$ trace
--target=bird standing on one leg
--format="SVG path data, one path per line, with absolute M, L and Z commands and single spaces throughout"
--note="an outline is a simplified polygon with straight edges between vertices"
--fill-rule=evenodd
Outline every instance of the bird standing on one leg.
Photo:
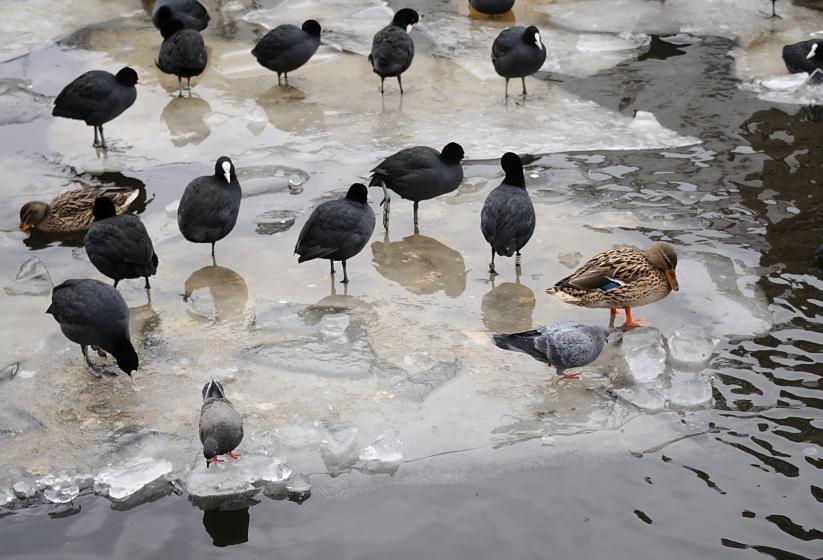
M 642 326 L 632 318 L 631 308 L 652 303 L 664 298 L 672 291 L 677 291 L 679 287 L 675 272 L 677 264 L 677 253 L 673 246 L 665 242 L 656 242 L 646 251 L 631 247 L 623 247 L 603 252 L 595 256 L 574 272 L 545 291 L 575 305 L 591 308 L 609 308 L 613 320 L 618 308 L 626 309 L 626 327 Z
M 409 8 L 405 8 L 400 10 L 395 14 L 391 24 L 383 28 L 374 35 L 372 47 L 368 59 L 372 66 L 374 72 L 381 77 L 381 95 L 384 94 L 384 81 L 386 77 L 397 77 L 401 95 L 403 91 L 401 76 L 410 66 L 414 57 L 414 43 L 409 34 L 414 26 L 420 20 L 417 12 Z
M 488 271 L 492 274 L 496 274 L 494 263 L 495 254 L 508 257 L 516 254 L 516 266 L 520 267 L 520 250 L 528 243 L 534 232 L 536 221 L 534 208 L 526 187 L 521 158 L 509 151 L 501 159 L 501 165 L 506 174 L 504 181 L 487 196 L 481 214 L 481 230 L 486 240 L 491 245 L 491 260 Z

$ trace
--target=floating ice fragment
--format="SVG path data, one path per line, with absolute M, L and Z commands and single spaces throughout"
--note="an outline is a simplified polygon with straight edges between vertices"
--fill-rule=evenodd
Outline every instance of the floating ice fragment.
M 172 471 L 172 463 L 166 460 L 158 460 L 148 457 L 141 457 L 115 467 L 110 467 L 100 472 L 95 479 L 94 483 L 95 491 L 115 501 L 122 501 L 127 499 L 152 483 L 160 479 Z
M 62 504 L 70 502 L 78 496 L 80 491 L 79 487 L 72 479 L 67 476 L 59 476 L 50 475 L 37 482 L 45 487 L 43 495 L 49 502 L 57 504 Z
M 661 37 L 661 40 L 671 44 L 678 45 L 687 45 L 701 43 L 704 39 L 685 33 L 678 33 L 674 35 L 669 35 Z
M 809 77 L 808 73 L 802 72 L 801 73 L 797 73 L 775 76 L 763 79 L 758 82 L 761 86 L 771 90 L 795 90 L 805 83 Z
M 51 292 L 52 284 L 51 277 L 46 267 L 38 257 L 31 257 L 22 264 L 14 280 L 5 286 L 5 290 L 8 295 L 47 295 Z
M 551 447 L 556 447 L 556 441 L 554 437 L 549 435 L 545 435 L 541 437 L 541 444 L 542 446 Z
M 290 423 L 277 428 L 276 431 L 278 441 L 281 445 L 295 449 L 312 447 L 318 444 L 322 436 L 320 431 L 317 426 L 297 423 Z
M 311 484 L 309 479 L 304 475 L 299 473 L 292 476 L 285 486 L 286 491 L 289 499 L 296 502 L 301 503 L 307 499 L 311 493 Z
M 396 429 L 388 429 L 379 435 L 373 443 L 364 449 L 360 454 L 359 459 L 364 462 L 364 467 L 367 472 L 376 473 L 392 473 L 396 471 L 403 459 L 402 442 Z
M 256 228 L 256 233 L 263 235 L 270 235 L 282 232 L 287 231 L 292 227 L 295 222 L 296 212 L 288 210 L 271 210 L 260 215 L 255 218 Z
M 653 113 L 639 110 L 635 113 L 633 121 L 629 124 L 629 128 L 637 130 L 657 130 L 662 128 L 659 122 L 656 118 Z
M 19 481 L 14 483 L 12 487 L 14 493 L 19 499 L 23 500 L 27 500 L 33 498 L 37 492 L 37 488 L 27 482 L 23 481 Z
M 623 335 L 622 345 L 623 354 L 628 364 L 632 379 L 638 383 L 647 383 L 656 379 L 666 371 L 666 354 L 663 339 L 659 329 L 649 327 L 635 329 Z
M 293 470 L 281 459 L 276 457 L 271 459 L 267 467 L 263 472 L 260 481 L 269 484 L 278 484 L 283 482 L 290 478 Z
M 15 498 L 14 494 L 11 489 L 5 488 L 0 488 L 0 508 L 13 502 Z
M 708 362 L 712 355 L 715 345 L 714 341 L 707 335 L 703 328 L 695 324 L 686 324 L 675 331 L 668 339 L 668 343 L 671 360 L 676 363 L 684 365 L 695 366 L 699 366 Z
M 712 402 L 712 385 L 708 374 L 676 371 L 672 373 L 671 382 L 671 386 L 666 393 L 669 407 L 674 408 L 693 408 L 703 406 Z
M 330 473 L 338 473 L 351 467 L 358 460 L 357 434 L 358 432 L 357 428 L 349 426 L 332 429 L 326 429 L 320 444 L 320 451 L 321 457 Z
M 0 370 L 0 384 L 1 384 L 14 378 L 17 374 L 19 370 L 19 362 L 17 363 L 11 364 Z

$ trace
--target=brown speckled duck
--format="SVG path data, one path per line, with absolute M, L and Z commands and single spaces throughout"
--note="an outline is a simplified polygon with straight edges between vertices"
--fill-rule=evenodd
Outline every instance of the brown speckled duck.
M 28 202 L 20 210 L 20 222 L 19 230 L 25 232 L 35 229 L 44 233 L 70 233 L 87 231 L 93 220 L 93 206 L 96 198 L 102 196 L 110 198 L 114 203 L 117 214 L 122 214 L 138 197 L 140 193 L 139 189 L 128 187 L 87 187 L 66 192 L 58 196 L 49 203 L 37 201 Z
M 554 295 L 565 301 L 579 306 L 591 308 L 610 308 L 612 321 L 617 313 L 617 308 L 624 308 L 626 313 L 625 327 L 641 326 L 631 318 L 631 308 L 655 302 L 667 296 L 672 290 L 677 291 L 679 287 L 675 273 L 677 262 L 677 253 L 673 246 L 665 242 L 656 242 L 646 251 L 631 247 L 623 247 L 599 253 L 570 275 L 560 281 L 553 287 L 546 290 L 548 294 Z

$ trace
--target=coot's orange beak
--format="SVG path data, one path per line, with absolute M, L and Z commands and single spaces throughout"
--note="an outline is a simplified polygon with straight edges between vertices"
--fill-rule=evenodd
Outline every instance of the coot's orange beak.
M 21 223 L 18 228 L 19 231 L 24 232 L 28 232 L 31 228 L 31 226 L 25 223 Z
M 677 291 L 679 290 L 679 285 L 675 273 L 675 269 L 673 268 L 664 271 L 667 280 L 672 290 Z

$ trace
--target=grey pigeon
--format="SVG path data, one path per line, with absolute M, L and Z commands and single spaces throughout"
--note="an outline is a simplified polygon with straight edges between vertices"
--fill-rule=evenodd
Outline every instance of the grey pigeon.
M 527 28 L 518 26 L 504 29 L 494 41 L 492 48 L 492 61 L 496 72 L 506 80 L 505 95 L 508 96 L 508 83 L 510 78 L 521 78 L 523 89 L 522 94 L 526 95 L 525 77 L 533 74 L 539 70 L 545 61 L 546 57 L 546 49 L 541 40 L 539 30 L 532 25 Z
M 375 226 L 375 216 L 367 200 L 368 191 L 365 185 L 357 183 L 351 186 L 345 198 L 323 202 L 313 211 L 301 230 L 294 252 L 299 255 L 298 263 L 319 258 L 331 260 L 331 274 L 335 273 L 334 260 L 342 262 L 344 277 L 341 283 L 348 283 L 346 261 L 359 253 L 369 241 Z
M 187 88 L 191 96 L 191 77 L 200 75 L 206 68 L 208 57 L 204 40 L 200 33 L 193 29 L 186 29 L 180 19 L 171 19 L 162 23 L 161 32 L 164 39 L 155 65 L 165 73 L 178 76 L 179 86 L 179 97 L 183 97 L 183 90 L 182 79 L 187 78 Z
M 489 15 L 496 15 L 503 14 L 511 10 L 516 0 L 469 0 L 469 4 L 478 12 Z
M 178 19 L 184 24 L 185 28 L 200 31 L 204 30 L 208 25 L 210 17 L 205 7 L 197 0 L 157 0 L 154 5 L 152 11 L 152 19 L 153 23 L 158 29 L 162 30 L 163 24 L 169 20 L 174 19 Z
M 452 192 L 459 187 L 463 179 L 463 170 L 461 162 L 464 157 L 464 150 L 458 143 L 450 142 L 439 152 L 427 146 L 416 146 L 403 149 L 387 158 L 372 170 L 370 186 L 381 186 L 384 192 L 383 207 L 383 227 L 388 229 L 390 206 L 388 188 L 405 199 L 413 201 L 415 232 L 418 225 L 418 209 L 419 201 L 426 200 Z
M 137 74 L 131 67 L 124 67 L 115 75 L 99 70 L 88 71 L 65 86 L 55 100 L 52 115 L 72 119 L 84 120 L 87 125 L 94 127 L 94 147 L 107 148 L 102 125 L 117 117 L 135 102 L 137 93 L 135 86 L 138 80 Z M 98 129 L 100 134 L 100 140 L 98 140 Z
M 215 252 L 215 243 L 229 234 L 233 229 L 237 220 L 242 194 L 240 185 L 237 179 L 235 168 L 230 158 L 222 156 L 216 161 L 214 175 L 202 176 L 191 181 L 186 187 L 178 207 L 178 225 L 181 232 L 187 240 L 197 243 L 212 243 L 212 257 Z
M 97 280 L 89 279 L 70 279 L 53 288 L 52 303 L 45 313 L 51 314 L 60 325 L 61 330 L 68 339 L 80 345 L 84 357 L 92 372 L 98 374 L 88 355 L 88 345 L 102 356 L 107 352 L 113 355 L 120 369 L 129 375 L 138 368 L 138 357 L 130 340 L 129 327 L 129 310 L 124 300 L 116 289 Z
M 502 349 L 526 353 L 537 360 L 557 368 L 558 375 L 565 379 L 578 378 L 579 374 L 565 374 L 565 369 L 581 367 L 593 362 L 600 354 L 608 337 L 608 330 L 597 326 L 589 326 L 570 321 L 561 322 L 516 334 L 492 334 L 495 344 Z
M 401 95 L 403 91 L 401 76 L 410 66 L 414 57 L 414 43 L 409 34 L 413 27 L 419 20 L 418 14 L 414 9 L 405 8 L 398 11 L 394 16 L 391 24 L 383 28 L 374 35 L 372 47 L 368 59 L 372 66 L 374 72 L 381 77 L 381 96 L 384 92 L 384 81 L 386 77 L 397 77 Z
M 203 453 L 206 460 L 207 467 L 212 463 L 220 463 L 219 455 L 226 455 L 235 459 L 240 455 L 233 452 L 243 440 L 243 431 L 242 418 L 229 400 L 225 398 L 224 390 L 221 384 L 212 380 L 205 384 L 202 391 L 204 401 L 201 410 L 199 425 L 199 434 L 203 447 Z
M 509 151 L 501 159 L 501 165 L 506 173 L 504 181 L 487 195 L 481 214 L 481 230 L 486 240 L 491 245 L 491 261 L 489 270 L 490 274 L 496 274 L 494 263 L 495 254 L 508 257 L 516 254 L 516 266 L 520 266 L 520 251 L 532 237 L 536 225 L 535 213 L 531 199 L 526 189 L 522 163 L 520 157 Z
M 281 73 L 285 78 L 285 84 L 288 85 L 288 72 L 292 72 L 306 63 L 316 52 L 320 44 L 321 28 L 319 23 L 314 20 L 307 20 L 302 24 L 302 28 L 289 24 L 280 25 L 268 32 L 256 45 L 251 52 L 262 66 L 277 73 L 278 79 L 278 85 L 281 85 Z
M 114 280 L 114 288 L 123 279 L 145 277 L 145 289 L 150 289 L 149 276 L 156 274 L 158 259 L 154 251 L 152 242 L 145 227 L 139 217 L 129 214 L 116 215 L 114 203 L 108 197 L 102 196 L 95 200 L 93 208 L 94 221 L 85 236 L 84 245 L 90 261 L 101 273 Z
M 782 58 L 789 72 L 794 73 L 806 72 L 812 74 L 815 70 L 819 69 L 823 70 L 823 40 L 817 39 L 813 39 L 784 46 L 782 50 Z

